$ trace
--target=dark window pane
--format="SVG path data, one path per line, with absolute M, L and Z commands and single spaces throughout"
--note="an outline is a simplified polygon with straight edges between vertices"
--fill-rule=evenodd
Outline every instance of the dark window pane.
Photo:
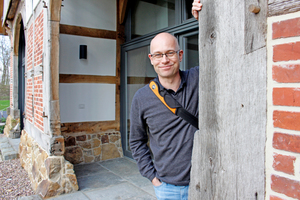
M 191 12 L 193 0 L 185 0 L 185 11 L 186 15 L 184 16 L 186 16 L 185 20 L 192 18 L 193 18 L 193 16 Z
M 160 29 L 175 25 L 175 0 L 136 0 L 132 3 L 133 7 L 132 9 L 131 32 L 132 34 L 131 39 L 156 31 Z

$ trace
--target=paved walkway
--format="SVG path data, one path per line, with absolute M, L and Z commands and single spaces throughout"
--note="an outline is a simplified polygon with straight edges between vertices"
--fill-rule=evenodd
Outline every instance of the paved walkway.
M 69 194 L 65 194 L 52 198 L 47 198 L 53 200 L 128 200 L 154 200 L 156 199 L 154 190 L 151 182 L 147 179 L 141 176 L 139 172 L 136 164 L 132 159 L 126 158 L 118 158 L 115 159 L 85 164 L 74 165 L 75 174 L 76 174 L 79 187 L 79 191 Z M 0 136 L 0 149 L 1 147 L 1 143 L 9 145 L 17 152 L 20 139 L 10 139 L 1 134 Z M 32 196 L 20 197 L 19 200 L 42 200 L 37 194 Z

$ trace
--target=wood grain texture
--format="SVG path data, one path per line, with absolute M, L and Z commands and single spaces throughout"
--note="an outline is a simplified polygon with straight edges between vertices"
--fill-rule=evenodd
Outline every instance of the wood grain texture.
M 203 6 L 199 16 L 199 62 L 200 66 L 199 77 L 199 131 L 195 133 L 193 153 L 189 199 L 194 200 L 237 200 L 246 199 L 263 200 L 265 194 L 264 157 L 266 126 L 266 100 L 267 96 L 266 87 L 266 48 L 263 43 L 259 44 L 262 48 L 254 48 L 249 52 L 245 53 L 245 29 L 246 25 L 245 12 L 249 12 L 245 1 L 234 0 L 230 1 L 215 0 L 217 1 L 202 0 Z
M 117 78 L 114 76 L 105 76 L 89 75 L 85 75 L 67 74 L 60 74 L 59 77 L 59 82 L 62 83 L 99 83 L 116 84 L 117 82 Z
M 268 3 L 268 16 L 274 16 L 291 13 L 295 12 L 300 11 L 300 1 L 298 0 L 269 0 Z
M 89 28 L 76 26 L 61 24 L 60 25 L 60 33 L 63 34 L 67 34 L 81 36 L 92 37 L 108 39 L 116 39 L 117 32 L 115 31 L 106 30 Z

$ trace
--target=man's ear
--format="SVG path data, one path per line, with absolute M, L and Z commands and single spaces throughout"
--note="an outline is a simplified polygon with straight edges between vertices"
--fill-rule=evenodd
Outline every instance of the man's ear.
M 183 50 L 180 50 L 179 53 L 179 57 L 180 63 L 182 61 L 183 57 Z
M 149 58 L 152 65 L 153 65 L 152 62 L 152 58 L 151 54 L 148 54 L 148 58 Z

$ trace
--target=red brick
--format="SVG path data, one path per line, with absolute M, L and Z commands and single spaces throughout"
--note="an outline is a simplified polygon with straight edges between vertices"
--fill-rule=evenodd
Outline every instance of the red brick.
M 296 159 L 294 156 L 287 156 L 278 154 L 274 154 L 273 157 L 273 167 L 276 171 L 280 171 L 289 174 L 294 175 L 294 163 Z
M 300 199 L 300 182 L 286 178 L 275 175 L 272 175 L 271 180 L 271 187 L 273 191 L 284 194 L 287 196 L 298 199 Z
M 275 127 L 292 130 L 300 130 L 300 113 L 298 112 L 279 111 L 274 111 L 273 114 L 273 123 L 274 127 Z
M 300 18 L 294 18 L 296 19 L 291 19 L 274 23 L 272 24 L 272 28 L 273 32 L 272 37 L 273 39 L 290 37 L 297 36 L 299 36 L 300 34 Z
M 274 105 L 289 106 L 300 106 L 300 88 L 273 88 L 273 103 Z
M 273 80 L 278 82 L 285 83 L 296 83 L 300 82 L 300 65 L 296 65 L 291 64 L 287 65 L 277 65 L 279 66 L 274 65 L 272 69 L 273 73 L 272 71 Z
M 273 140 L 273 148 L 281 150 L 283 150 L 291 152 L 300 153 L 300 136 L 295 135 L 291 135 L 280 133 L 274 133 Z
M 270 200 L 284 200 L 284 199 L 274 196 L 270 196 Z
M 296 43 L 292 43 L 276 45 L 273 48 L 273 60 L 274 62 L 281 61 L 297 60 L 300 59 L 300 42 L 294 42 Z

